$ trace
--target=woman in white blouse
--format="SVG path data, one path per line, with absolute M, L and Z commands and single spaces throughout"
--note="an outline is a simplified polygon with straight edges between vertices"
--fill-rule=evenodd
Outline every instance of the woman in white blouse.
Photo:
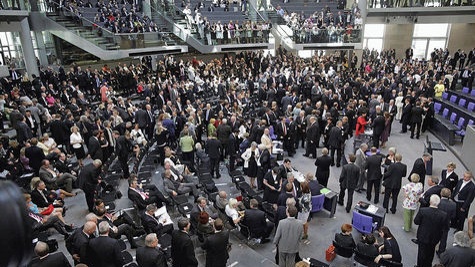
M 75 125 L 71 127 L 70 144 L 72 145 L 73 149 L 73 150 L 80 165 L 81 166 L 83 166 L 82 161 L 85 157 L 85 151 L 83 145 L 84 141 L 80 133 L 79 132 L 79 128 Z
M 246 150 L 241 156 L 244 161 L 244 170 L 246 175 L 250 178 L 250 182 L 251 188 L 256 188 L 255 182 L 257 175 L 258 167 L 257 162 L 259 158 L 259 151 L 257 148 L 257 144 L 256 142 L 252 142 L 250 147 L 246 149 Z
M 140 128 L 138 123 L 137 122 L 134 126 L 134 129 L 131 130 L 131 136 L 135 142 L 136 143 L 140 146 L 146 145 L 147 144 L 147 140 L 146 140 L 145 136 Z

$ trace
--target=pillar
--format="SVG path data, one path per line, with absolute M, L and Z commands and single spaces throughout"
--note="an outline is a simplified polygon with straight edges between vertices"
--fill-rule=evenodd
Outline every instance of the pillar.
M 23 18 L 20 23 L 20 38 L 22 49 L 25 64 L 26 68 L 27 71 L 30 76 L 33 74 L 39 76 L 38 66 L 37 65 L 33 47 L 33 43 L 31 38 L 30 31 L 29 23 L 27 18 Z
M 143 14 L 147 16 L 151 19 L 152 19 L 151 6 L 150 0 L 145 0 L 142 2 L 142 6 Z
M 48 59 L 46 54 L 46 50 L 43 38 L 43 33 L 39 31 L 37 32 L 35 32 L 36 44 L 37 42 L 38 50 L 38 54 L 39 60 L 41 65 L 47 66 L 49 64 Z

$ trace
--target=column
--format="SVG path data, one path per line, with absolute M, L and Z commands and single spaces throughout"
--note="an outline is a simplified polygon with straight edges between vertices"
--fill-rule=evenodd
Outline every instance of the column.
M 150 0 L 143 0 L 142 5 L 143 14 L 146 16 L 148 16 L 151 20 L 152 18 L 151 9 L 151 5 Z
M 31 76 L 33 74 L 39 76 L 38 65 L 37 67 L 33 46 L 32 40 L 31 39 L 29 23 L 27 18 L 25 18 L 21 20 L 20 25 L 21 26 L 20 33 L 20 38 L 23 54 L 24 60 L 28 74 Z
M 35 36 L 37 45 L 38 47 L 38 51 L 39 61 L 41 65 L 47 66 L 49 62 L 46 54 L 46 50 L 43 38 L 43 33 L 41 32 L 35 32 Z

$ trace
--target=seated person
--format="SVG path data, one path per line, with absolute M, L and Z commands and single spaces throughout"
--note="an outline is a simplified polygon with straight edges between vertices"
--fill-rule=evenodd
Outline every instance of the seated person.
M 238 212 L 237 207 L 238 206 L 238 202 L 236 199 L 232 198 L 230 198 L 228 203 L 225 208 L 225 212 L 228 217 L 232 219 L 233 223 L 237 226 L 239 222 L 240 222 L 244 215 L 244 214 Z
M 62 236 L 63 234 L 65 241 L 69 236 L 68 232 L 73 231 L 72 227 L 66 225 L 60 220 L 58 216 L 54 215 L 43 215 L 29 211 L 28 215 L 32 225 L 33 231 L 33 237 L 40 235 L 38 234 L 52 228 L 56 229 Z
M 134 229 L 139 230 L 143 229 L 143 227 L 139 225 L 125 212 L 117 212 L 114 214 L 109 213 L 107 209 L 106 208 L 105 202 L 101 199 L 96 199 L 95 201 L 95 205 L 93 209 L 94 213 L 97 217 L 99 213 L 98 210 L 102 208 L 106 210 L 105 211 L 104 216 L 108 218 L 111 222 L 112 221 L 113 225 L 118 226 L 122 224 L 127 224 L 133 227 Z
M 206 152 L 202 147 L 201 143 L 196 143 L 195 147 L 196 151 L 195 153 L 197 158 L 198 166 L 200 166 L 200 168 L 209 169 L 210 165 L 210 161 L 209 157 L 206 153 Z
M 157 211 L 157 207 L 153 204 L 148 204 L 142 218 L 142 224 L 144 228 L 147 233 L 155 233 L 159 236 L 163 236 L 161 235 L 169 233 L 170 235 L 173 230 L 173 221 L 172 223 L 168 214 L 165 215 L 165 216 L 158 218 L 155 217 L 155 212 Z
M 208 203 L 206 198 L 204 197 L 198 197 L 196 203 L 193 207 L 190 214 L 190 222 L 192 226 L 192 227 L 196 227 L 198 224 L 198 219 L 200 215 L 201 212 L 205 211 L 213 220 L 218 218 L 218 214 L 210 207 L 206 204 Z
M 250 199 L 250 209 L 246 209 L 244 215 L 243 219 L 241 220 L 241 224 L 247 226 L 249 230 L 251 238 L 257 238 L 262 243 L 268 241 L 268 237 L 269 237 L 272 231 L 274 226 L 271 222 L 266 219 L 266 216 L 264 211 L 258 209 L 258 201 L 255 199 Z
M 320 184 L 312 173 L 307 173 L 305 176 L 306 181 L 307 181 L 310 188 L 311 196 L 321 195 L 321 190 L 322 189 L 325 187 Z
M 37 214 L 48 215 L 55 216 L 59 218 L 59 220 L 65 224 L 65 221 L 62 214 L 64 209 L 60 207 L 56 208 L 50 209 L 47 207 L 40 207 L 40 208 L 33 202 L 30 194 L 24 194 L 24 197 L 29 211 L 30 211 Z M 65 226 L 69 229 L 71 229 L 71 226 Z
M 343 224 L 341 227 L 341 233 L 336 233 L 335 236 L 335 242 L 341 246 L 341 247 L 348 248 L 354 248 L 357 246 L 356 245 L 351 233 L 352 231 L 352 225 L 350 224 Z
M 39 170 L 39 176 L 47 185 L 48 189 L 55 189 L 60 188 L 70 193 L 72 192 L 72 188 L 73 182 L 78 178 L 68 173 L 60 173 L 53 169 L 51 165 L 49 160 L 45 159 L 41 161 L 41 166 Z
M 128 198 L 135 204 L 140 211 L 145 210 L 146 206 L 153 203 L 158 207 L 162 207 L 164 203 L 169 203 L 169 202 L 158 189 L 155 185 L 151 184 L 151 185 L 142 186 L 142 184 L 138 184 L 136 175 L 132 174 L 129 180 Z
M 379 255 L 375 258 L 374 262 L 383 265 L 389 261 L 396 262 L 400 263 L 402 261 L 402 257 L 400 251 L 398 243 L 390 231 L 388 227 L 382 225 L 379 230 L 379 234 L 385 242 L 378 247 Z
M 73 196 L 74 194 L 69 193 L 61 189 L 48 191 L 44 182 L 37 177 L 31 179 L 35 181 L 34 189 L 32 189 L 31 194 L 32 201 L 36 204 L 41 208 L 46 208 L 51 204 L 56 207 L 64 207 L 64 196 Z
M 202 211 L 198 216 L 197 233 L 199 234 L 199 238 L 203 237 L 207 237 L 215 232 L 215 230 L 213 226 L 213 222 L 214 220 L 209 218 L 211 217 L 209 215 L 206 211 Z
M 65 153 L 60 153 L 59 156 L 58 160 L 55 161 L 54 166 L 59 173 L 68 173 L 74 176 L 78 175 L 77 174 L 75 171 L 70 169 L 69 165 L 68 160 Z
M 221 190 L 221 192 L 220 190 L 217 196 L 216 194 L 216 201 L 215 203 L 217 208 L 223 211 L 228 203 L 227 195 L 226 191 Z
M 194 198 L 196 199 L 199 195 L 198 189 L 194 183 L 190 183 L 186 182 L 183 180 L 175 179 L 170 170 L 165 170 L 163 180 L 164 185 L 164 189 L 168 194 L 168 195 L 173 197 L 179 195 L 189 193 L 193 194 Z
M 279 195 L 277 202 L 277 206 L 285 206 L 286 200 L 289 198 L 293 198 L 297 200 L 297 199 L 293 193 L 294 193 L 294 185 L 291 183 L 287 183 L 284 188 L 285 191 L 281 192 Z
M 106 222 L 108 223 L 110 228 L 109 235 L 111 237 L 117 239 L 121 238 L 122 234 L 126 236 L 130 244 L 132 249 L 137 248 L 138 246 L 134 240 L 134 236 L 139 236 L 143 234 L 144 234 L 144 229 L 136 231 L 131 225 L 123 223 L 118 225 L 113 223 L 113 221 L 108 218 L 105 214 L 106 214 L 106 209 L 103 207 L 99 207 L 96 212 L 97 218 L 97 223 Z
M 362 236 L 362 240 L 357 244 L 356 249 L 359 253 L 363 255 L 368 256 L 368 258 L 372 258 L 372 260 L 364 261 L 358 261 L 362 264 L 369 267 L 374 267 L 379 266 L 375 263 L 374 262 L 374 258 L 376 258 L 379 254 L 378 250 L 375 245 L 376 240 L 373 234 L 365 234 L 363 235 Z
M 177 180 L 189 182 L 192 182 L 193 180 L 191 176 L 189 175 L 192 173 L 186 172 L 181 172 L 175 168 L 173 166 L 170 162 L 165 160 L 164 165 L 165 172 L 166 170 L 170 170 L 170 171 L 172 175 Z
M 171 168 L 175 170 L 180 174 L 186 175 L 190 175 L 191 173 L 188 168 L 185 164 L 181 164 L 179 159 L 174 155 L 175 152 L 171 150 L 171 148 L 167 146 L 164 150 L 165 150 L 165 154 L 164 165 L 165 167 L 167 162 L 171 167 Z

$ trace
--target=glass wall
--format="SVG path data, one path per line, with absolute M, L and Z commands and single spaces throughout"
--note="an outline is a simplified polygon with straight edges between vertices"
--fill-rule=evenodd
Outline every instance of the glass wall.
M 24 68 L 23 55 L 19 34 L 18 32 L 0 32 L 0 47 L 1 57 L 0 59 L 2 64 L 5 65 L 12 66 L 16 68 Z
M 430 53 L 436 48 L 445 48 L 447 44 L 447 38 L 449 34 L 450 28 L 450 24 L 414 24 L 414 32 L 413 36 L 412 47 L 414 51 L 414 58 L 425 59 L 430 59 Z
M 367 48 L 371 50 L 374 49 L 379 52 L 382 50 L 383 46 L 383 41 L 385 28 L 385 24 L 366 24 L 364 27 L 364 37 L 363 48 Z

